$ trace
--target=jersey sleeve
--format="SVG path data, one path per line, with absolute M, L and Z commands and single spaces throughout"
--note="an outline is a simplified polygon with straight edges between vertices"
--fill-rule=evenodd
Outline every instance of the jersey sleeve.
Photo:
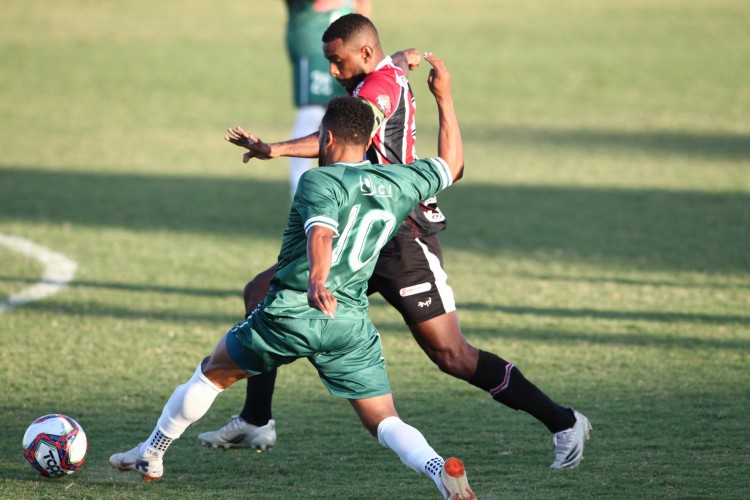
M 425 200 L 434 196 L 452 184 L 452 174 L 446 162 L 441 157 L 425 158 L 417 160 L 410 164 L 405 166 L 412 177 L 420 201 Z
M 294 200 L 294 207 L 299 212 L 306 234 L 314 226 L 318 225 L 331 228 L 338 237 L 338 206 L 336 202 L 338 198 L 333 181 L 318 169 L 313 169 L 308 171 L 301 177 Z
M 371 132 L 371 138 L 375 135 L 382 124 L 386 118 L 384 112 L 374 104 L 367 99 L 361 98 L 363 102 L 369 105 L 373 112 L 374 116 L 374 121 L 373 128 Z

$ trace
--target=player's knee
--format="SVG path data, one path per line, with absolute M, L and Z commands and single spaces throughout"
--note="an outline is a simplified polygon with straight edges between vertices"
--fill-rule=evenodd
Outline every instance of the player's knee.
M 467 380 L 472 377 L 476 369 L 476 358 L 471 356 L 471 350 L 464 348 L 459 349 L 436 351 L 430 354 L 430 357 L 440 370 L 445 373 L 461 379 Z

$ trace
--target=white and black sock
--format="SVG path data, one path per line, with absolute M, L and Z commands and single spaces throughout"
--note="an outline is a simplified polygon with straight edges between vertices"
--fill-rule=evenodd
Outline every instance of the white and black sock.
M 202 417 L 208 410 L 219 393 L 223 391 L 202 374 L 200 363 L 188 382 L 177 387 L 166 404 L 154 430 L 149 438 L 141 448 L 141 453 L 148 451 L 149 456 L 162 456 L 174 439 L 179 438 L 188 426 Z
M 404 464 L 419 473 L 424 474 L 431 478 L 442 493 L 442 481 L 440 475 L 444 462 L 443 458 L 430 446 L 419 430 L 403 422 L 399 417 L 387 417 L 379 423 L 377 433 L 379 442 L 396 453 Z

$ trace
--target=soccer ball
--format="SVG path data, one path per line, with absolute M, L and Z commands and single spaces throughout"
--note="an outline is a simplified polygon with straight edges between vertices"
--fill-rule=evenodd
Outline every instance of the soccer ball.
M 27 429 L 23 438 L 23 446 L 24 456 L 31 466 L 45 477 L 58 478 L 67 476 L 79 470 L 85 460 L 87 448 L 87 438 L 82 428 L 76 421 L 69 417 L 61 414 L 49 414 L 36 419 Z

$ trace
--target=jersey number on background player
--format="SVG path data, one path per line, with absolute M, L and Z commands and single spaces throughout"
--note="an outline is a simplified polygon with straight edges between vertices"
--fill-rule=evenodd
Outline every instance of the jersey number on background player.
M 328 96 L 333 94 L 332 77 L 327 73 L 315 70 L 310 73 L 311 80 L 310 87 L 310 92 L 315 95 L 321 95 Z
M 395 216 L 387 211 L 379 210 L 370 210 L 358 219 L 360 205 L 355 205 L 351 210 L 348 217 L 348 221 L 333 250 L 332 259 L 332 265 L 336 265 L 340 262 L 345 251 L 348 255 L 346 258 L 349 266 L 354 272 L 362 268 L 371 260 L 378 255 L 379 250 L 383 247 L 388 240 L 396 224 Z

